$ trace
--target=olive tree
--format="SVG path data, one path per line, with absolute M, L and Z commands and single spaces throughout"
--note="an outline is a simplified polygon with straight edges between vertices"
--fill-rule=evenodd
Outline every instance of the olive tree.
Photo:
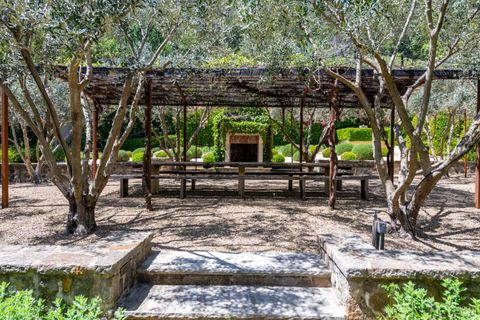
M 286 57 L 302 56 L 314 70 L 322 70 L 349 90 L 355 93 L 372 129 L 375 162 L 379 176 L 385 191 L 388 212 L 394 229 L 415 237 L 419 210 L 437 183 L 445 174 L 451 166 L 480 141 L 480 115 L 476 115 L 465 135 L 446 157 L 436 164 L 431 161 L 427 147 L 422 138 L 428 112 L 431 107 L 432 90 L 435 70 L 452 62 L 459 63 L 459 59 L 468 60 L 471 55 L 478 55 L 479 31 L 479 2 L 466 0 L 460 1 L 438 0 L 359 1 L 314 0 L 306 2 L 287 1 L 278 6 L 272 1 L 266 1 L 261 4 L 247 1 L 246 20 L 256 27 L 250 29 L 249 43 L 253 43 L 274 55 L 282 51 Z M 387 141 L 383 123 L 384 115 L 380 107 L 383 96 L 389 95 L 399 120 L 394 128 L 401 153 L 401 162 L 396 183 L 389 179 L 387 166 L 381 153 L 382 141 Z M 393 69 L 398 65 L 399 56 L 402 64 L 406 63 L 425 71 L 405 92 L 401 92 L 393 76 Z M 378 77 L 380 87 L 373 100 L 369 99 L 362 84 L 362 68 L 372 68 Z M 414 124 L 409 110 L 409 103 L 411 95 L 422 87 L 418 115 Z M 341 64 L 357 69 L 355 79 L 346 78 L 333 67 Z M 275 39 L 261 42 L 257 40 L 259 25 L 270 28 Z M 268 16 L 276 17 L 279 23 L 274 23 Z
M 187 30 L 190 35 L 201 25 L 196 18 L 216 9 L 207 1 L 180 1 L 168 0 L 146 1 L 122 1 L 112 0 L 90 1 L 81 0 L 71 1 L 2 0 L 0 12 L 0 46 L 1 50 L 0 88 L 6 93 L 17 116 L 22 119 L 35 135 L 53 183 L 57 186 L 69 203 L 69 209 L 66 220 L 66 228 L 69 233 L 80 234 L 92 233 L 96 228 L 95 206 L 113 171 L 118 152 L 132 129 L 136 119 L 147 71 L 153 68 L 162 68 L 170 64 L 176 56 L 176 42 Z M 123 89 L 94 179 L 89 179 L 91 169 L 89 160 L 92 149 L 91 125 L 93 105 L 83 91 L 91 84 L 94 64 L 111 61 L 130 69 L 123 80 Z M 69 144 L 61 133 L 61 123 L 55 97 L 48 87 L 47 80 L 59 74 L 68 86 L 62 98 L 67 101 L 67 112 L 72 128 L 72 138 Z M 62 171 L 56 160 L 47 133 L 50 125 L 54 136 L 65 155 L 67 171 Z M 119 49 L 116 56 L 109 56 L 109 50 L 104 50 L 110 39 Z M 15 90 L 22 78 L 29 80 L 23 90 Z M 47 115 L 47 122 L 42 120 L 41 111 L 43 107 Z M 40 102 L 34 100 L 34 96 L 42 97 Z M 86 143 L 81 142 L 85 133 Z

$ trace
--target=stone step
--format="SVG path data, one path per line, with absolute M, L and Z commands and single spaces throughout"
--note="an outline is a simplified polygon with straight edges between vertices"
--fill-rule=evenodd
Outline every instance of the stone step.
M 332 288 L 325 288 L 275 287 L 232 286 L 158 285 L 151 285 L 139 283 L 123 301 L 122 306 L 128 319 L 227 319 L 231 318 L 236 319 L 327 319 L 332 320 L 345 319 L 345 309 L 338 303 Z
M 158 251 L 152 253 L 138 269 L 138 279 L 144 282 L 161 285 L 237 285 L 280 286 L 319 287 L 331 287 L 331 272 L 316 254 L 270 252 L 258 253 L 249 252 L 233 253 L 206 251 Z

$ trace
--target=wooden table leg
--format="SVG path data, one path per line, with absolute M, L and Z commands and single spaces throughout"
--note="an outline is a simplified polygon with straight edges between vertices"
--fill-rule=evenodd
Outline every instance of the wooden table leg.
M 157 194 L 159 191 L 159 179 L 157 178 L 152 178 L 151 181 L 151 193 L 153 194 Z M 152 171 L 152 175 L 157 176 L 159 175 L 159 169 L 161 169 L 157 166 L 152 166 L 151 171 Z
M 240 166 L 238 170 L 238 189 L 239 197 L 243 199 L 244 198 L 245 180 L 245 167 L 241 166 Z
M 288 185 L 288 189 L 289 191 L 293 191 L 293 175 L 289 175 Z
M 182 178 L 181 177 L 180 192 L 180 198 L 183 199 L 186 197 L 186 181 L 187 183 L 186 179 Z
M 196 187 L 196 179 L 192 179 L 191 182 L 191 190 L 194 191 Z
M 302 200 L 305 200 L 306 198 L 306 192 L 305 188 L 306 182 L 304 178 L 304 176 L 300 176 L 299 186 L 300 188 L 300 196 Z
M 368 200 L 368 179 L 362 179 L 361 182 L 361 199 L 364 200 Z
M 128 179 L 124 178 L 123 177 L 120 181 L 120 193 L 119 191 L 120 198 L 124 198 L 128 197 Z
M 337 180 L 336 183 L 336 187 L 338 191 L 342 191 L 343 186 L 342 181 L 343 180 Z

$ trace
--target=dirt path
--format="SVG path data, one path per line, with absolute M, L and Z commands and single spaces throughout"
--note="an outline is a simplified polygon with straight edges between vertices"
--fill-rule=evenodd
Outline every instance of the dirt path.
M 191 250 L 202 249 L 233 251 L 316 251 L 317 235 L 328 234 L 353 233 L 361 235 L 367 242 L 374 211 L 379 211 L 381 217 L 388 220 L 383 212 L 384 205 L 378 183 L 372 183 L 373 198 L 368 201 L 358 201 L 356 193 L 348 192 L 339 198 L 337 209 L 332 211 L 327 206 L 327 197 L 312 193 L 306 201 L 301 201 L 294 194 L 286 197 L 282 194 L 287 188 L 287 182 L 248 182 L 247 189 L 249 193 L 245 201 L 235 197 L 236 183 L 215 184 L 202 182 L 197 184 L 197 190 L 211 190 L 208 196 L 191 196 L 183 200 L 176 198 L 176 190 L 170 189 L 170 194 L 154 197 L 154 212 L 143 210 L 143 201 L 139 187 L 140 182 L 132 183 L 131 197 L 123 199 L 117 197 L 119 181 L 109 183 L 100 200 L 97 211 L 98 231 L 93 235 L 83 238 L 65 235 L 63 230 L 67 209 L 66 203 L 59 191 L 52 185 L 13 184 L 11 188 L 11 207 L 0 211 L 0 243 L 23 244 L 59 244 L 88 243 L 116 231 L 150 231 L 155 233 L 155 246 L 162 248 Z M 420 241 L 399 240 L 387 235 L 386 247 L 414 249 L 425 251 L 436 250 L 480 249 L 480 211 L 473 208 L 473 177 L 466 179 L 458 175 L 440 182 L 421 214 Z M 345 183 L 345 190 L 359 190 L 358 182 Z M 322 186 L 310 184 L 309 190 L 322 190 Z M 219 196 L 220 191 L 232 191 L 232 196 Z M 262 194 L 266 189 L 270 193 Z

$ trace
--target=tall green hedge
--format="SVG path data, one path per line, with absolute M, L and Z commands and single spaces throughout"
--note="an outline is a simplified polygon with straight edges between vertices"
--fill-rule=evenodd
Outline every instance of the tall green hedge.
M 340 141 L 371 141 L 372 139 L 372 129 L 370 128 L 344 128 L 336 131 L 337 135 L 337 139 Z

